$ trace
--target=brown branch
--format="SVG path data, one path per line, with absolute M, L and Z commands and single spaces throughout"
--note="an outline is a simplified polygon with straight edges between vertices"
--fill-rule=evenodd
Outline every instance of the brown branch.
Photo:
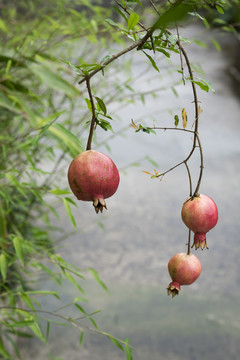
M 153 30 L 151 27 L 150 29 L 148 29 L 144 37 L 143 38 L 138 40 L 128 47 L 113 55 L 112 56 L 112 57 L 104 62 L 101 67 L 98 68 L 94 70 L 80 80 L 78 84 L 81 84 L 86 81 L 87 78 L 90 79 L 96 74 L 101 71 L 103 71 L 104 68 L 117 59 L 123 55 L 131 51 L 136 48 L 140 47 L 146 42 L 149 37 L 151 37 Z
M 95 106 L 91 89 L 90 83 L 90 79 L 87 75 L 86 80 L 86 84 L 89 96 L 90 104 L 91 102 L 92 114 L 92 118 L 89 133 L 86 149 L 87 150 L 91 150 L 91 147 L 93 135 L 96 119 L 96 113 Z

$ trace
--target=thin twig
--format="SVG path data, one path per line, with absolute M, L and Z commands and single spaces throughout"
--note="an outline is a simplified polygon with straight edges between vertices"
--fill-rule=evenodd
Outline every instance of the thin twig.
M 183 61 L 181 47 L 179 46 L 180 61 L 182 74 L 182 79 L 184 86 L 185 84 L 184 70 Z M 178 25 L 176 24 L 177 35 L 178 39 L 178 44 L 180 44 L 180 38 L 179 34 Z
M 191 230 L 189 229 L 188 237 L 187 250 L 187 255 L 190 255 L 191 251 Z
M 134 49 L 142 46 L 152 34 L 153 30 L 151 27 L 150 29 L 148 29 L 144 37 L 143 38 L 138 40 L 128 47 L 113 55 L 112 56 L 112 57 L 104 62 L 101 67 L 98 68 L 89 73 L 88 75 L 83 77 L 79 82 L 78 84 L 81 84 L 86 81 L 87 77 L 89 79 L 102 70 L 111 63 L 123 55 L 133 50 Z
M 90 83 L 90 79 L 87 75 L 86 79 L 86 83 L 88 91 L 90 103 L 91 103 L 92 113 L 92 117 L 89 134 L 87 144 L 86 150 L 91 150 L 91 146 L 94 129 L 96 120 L 96 113 L 95 106 L 91 89 Z

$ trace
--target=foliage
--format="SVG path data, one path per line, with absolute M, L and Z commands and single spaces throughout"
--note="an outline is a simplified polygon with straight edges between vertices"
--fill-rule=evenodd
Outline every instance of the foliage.
M 77 204 L 69 195 L 68 189 L 63 189 L 59 179 L 63 172 L 65 159 L 70 159 L 82 151 L 86 123 L 84 119 L 85 109 L 80 109 L 81 92 L 74 82 L 74 78 L 62 58 L 67 56 L 81 60 L 81 56 L 97 41 L 97 35 L 102 34 L 109 30 L 109 24 L 102 25 L 102 17 L 108 15 L 110 11 L 101 7 L 91 5 L 88 1 L 74 2 L 66 7 L 67 1 L 46 1 L 44 7 L 41 2 L 13 2 L 2 8 L 1 30 L 0 83 L 0 150 L 1 154 L 0 207 L 0 291 L 1 303 L 0 358 L 9 359 L 22 358 L 16 342 L 17 337 L 27 337 L 36 336 L 46 343 L 48 337 L 51 320 L 47 313 L 43 310 L 37 298 L 41 296 L 52 296 L 59 298 L 58 292 L 45 289 L 36 289 L 36 281 L 44 275 L 60 286 L 65 279 L 71 282 L 80 294 L 73 301 L 73 306 L 81 312 L 81 318 L 88 318 L 91 324 L 97 329 L 95 321 L 84 309 L 81 303 L 86 301 L 81 282 L 85 280 L 81 270 L 70 265 L 56 252 L 52 233 L 60 230 L 53 227 L 51 220 L 53 216 L 58 218 L 57 208 L 59 203 L 63 204 L 72 223 L 77 226 L 70 207 Z M 67 317 L 56 313 L 57 322 L 73 324 L 79 328 L 82 338 L 84 331 L 80 325 Z M 76 55 L 74 43 L 82 38 L 82 53 Z M 106 289 L 96 270 L 88 270 L 101 286 Z M 80 111 L 82 115 L 74 122 L 74 114 Z M 106 42 L 105 37 L 100 37 L 101 47 Z M 41 326 L 44 317 L 47 329 Z M 103 106 L 99 97 L 99 112 Z M 96 53 L 100 52 L 96 45 Z M 110 339 L 118 340 L 109 335 Z
M 191 16 L 209 26 L 204 14 L 209 8 L 215 8 L 221 15 L 231 2 L 224 1 L 191 1 L 161 2 L 157 12 L 151 7 L 154 21 L 144 27 L 145 13 L 144 2 L 139 0 L 131 1 L 124 0 L 114 1 L 114 14 L 99 1 L 75 0 L 70 4 L 68 0 L 20 1 L 15 0 L 1 6 L 0 33 L 1 42 L 0 69 L 0 236 L 0 295 L 1 299 L 0 314 L 0 359 L 22 359 L 16 340 L 19 337 L 37 337 L 47 343 L 52 319 L 37 300 L 38 296 L 53 296 L 59 300 L 58 291 L 39 289 L 36 281 L 44 274 L 48 279 L 60 286 L 64 280 L 74 284 L 78 293 L 71 303 L 80 313 L 80 321 L 56 312 L 54 321 L 66 326 L 71 325 L 79 329 L 80 345 L 85 331 L 81 324 L 82 319 L 88 319 L 95 331 L 105 335 L 119 348 L 124 351 L 127 359 L 133 359 L 128 339 L 122 341 L 109 334 L 99 330 L 92 314 L 88 314 L 83 305 L 87 301 L 82 285 L 85 278 L 83 271 L 66 262 L 57 252 L 53 232 L 60 230 L 52 225 L 52 216 L 58 217 L 57 207 L 60 203 L 64 205 L 69 218 L 76 229 L 77 225 L 71 210 L 76 204 L 70 193 L 60 181 L 66 163 L 84 149 L 90 121 L 106 131 L 113 130 L 112 123 L 113 115 L 108 113 L 107 104 L 124 88 L 132 89 L 127 81 L 119 86 L 117 82 L 111 82 L 111 96 L 103 98 L 104 91 L 99 90 L 99 83 L 103 89 L 110 86 L 107 76 L 90 85 L 90 79 L 100 72 L 104 75 L 109 65 L 126 53 L 134 50 L 146 57 L 152 67 L 159 72 L 155 54 L 159 53 L 168 59 L 174 54 L 184 53 L 180 44 L 189 41 L 167 29 Z M 186 76 L 181 68 L 179 72 L 182 80 L 198 86 L 205 91 L 213 90 L 211 84 L 201 77 Z M 154 129 L 146 125 L 133 123 L 137 132 L 155 133 Z M 108 290 L 95 269 L 88 270 L 103 289 Z M 105 51 L 113 42 L 123 49 L 115 53 Z M 83 93 L 84 89 L 78 85 L 88 80 L 88 96 Z M 187 124 L 186 111 L 182 114 L 184 130 Z M 174 121 L 175 128 L 179 126 L 179 117 L 175 114 Z M 224 22 L 225 30 L 234 28 Z M 155 177 L 164 175 L 154 172 Z M 43 319 L 46 325 L 44 330 L 42 325 Z

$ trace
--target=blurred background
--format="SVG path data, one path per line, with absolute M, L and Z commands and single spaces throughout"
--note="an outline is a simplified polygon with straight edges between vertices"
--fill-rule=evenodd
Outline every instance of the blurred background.
M 152 178 L 143 172 L 165 171 L 187 157 L 192 145 L 192 137 L 186 132 L 156 130 L 156 134 L 136 132 L 131 127 L 131 120 L 146 126 L 174 127 L 174 114 L 181 116 L 181 108 L 187 108 L 189 130 L 193 124 L 194 118 L 193 97 L 190 84 L 183 85 L 179 72 L 179 54 L 171 54 L 170 60 L 161 54 L 154 57 L 159 69 L 159 73 L 152 67 L 147 58 L 137 52 L 127 54 L 115 62 L 106 72 L 103 82 L 100 73 L 91 83 L 106 101 L 108 112 L 115 119 L 111 122 L 114 132 L 97 129 L 93 148 L 109 155 L 117 165 L 121 178 L 119 188 L 115 195 L 107 200 L 108 210 L 96 216 L 91 203 L 79 202 L 78 207 L 72 209 L 77 226 L 75 231 L 62 204 L 58 209 L 61 221 L 51 218 L 53 226 L 63 229 L 53 235 L 57 252 L 64 256 L 66 261 L 82 269 L 95 268 L 110 291 L 106 292 L 86 274 L 87 281 L 81 280 L 90 302 L 86 305 L 88 311 L 102 310 L 93 317 L 101 329 L 121 339 L 129 338 L 133 349 L 134 359 L 192 360 L 205 359 L 238 359 L 240 350 L 239 275 L 239 266 L 240 170 L 239 115 L 240 111 L 239 92 L 240 79 L 239 64 L 240 45 L 238 32 L 224 32 L 217 26 L 207 26 L 195 21 L 188 21 L 179 27 L 179 34 L 190 41 L 184 44 L 194 71 L 211 83 L 216 92 L 198 89 L 198 97 L 202 111 L 200 117 L 199 132 L 203 148 L 204 160 L 204 170 L 200 192 L 213 198 L 219 209 L 218 225 L 207 234 L 208 249 L 193 251 L 202 263 L 202 274 L 192 286 L 183 286 L 179 295 L 174 298 L 168 297 L 166 289 L 170 281 L 167 266 L 169 259 L 176 253 L 186 251 L 188 232 L 181 219 L 181 207 L 189 193 L 188 179 L 185 167 L 181 166 L 164 176 L 162 180 Z M 124 358 L 123 352 L 106 339 L 90 329 L 85 332 L 83 343 L 79 348 L 79 335 L 75 329 L 56 326 L 51 327 L 48 345 L 43 346 L 39 339 L 21 340 L 23 359 L 47 359 L 116 360 Z M 69 43 L 66 49 L 75 59 L 79 59 L 82 42 L 89 62 L 89 51 L 93 50 L 93 64 L 108 53 L 107 44 L 99 51 L 98 44 L 86 44 L 84 38 L 78 42 Z M 195 188 L 198 179 L 200 160 L 197 148 L 189 163 Z M 76 293 L 75 288 L 66 283 L 60 291 L 64 303 L 69 303 Z M 70 156 L 63 160 L 58 185 L 67 189 L 67 172 Z M 41 299 L 43 309 L 51 310 L 58 306 L 58 299 Z M 82 104 L 74 110 L 74 119 L 83 114 Z M 122 43 L 111 43 L 111 53 L 118 51 Z M 229 25 L 232 19 L 230 10 L 222 19 Z M 55 57 L 68 58 L 61 46 Z M 53 283 L 43 280 L 44 288 L 54 289 Z M 87 130 L 78 129 L 81 134 L 83 148 Z M 87 98 L 85 84 L 80 84 L 79 91 Z M 146 10 L 142 17 L 146 16 L 150 10 Z M 123 83 L 125 87 L 118 91 Z M 86 55 L 82 52 L 81 59 Z

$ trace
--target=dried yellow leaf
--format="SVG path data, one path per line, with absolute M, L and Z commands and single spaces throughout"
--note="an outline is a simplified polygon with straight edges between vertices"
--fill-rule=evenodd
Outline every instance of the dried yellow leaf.
M 183 123 L 182 121 L 183 127 L 185 129 L 187 125 L 187 113 L 185 108 L 183 108 L 182 111 L 182 119 Z
M 136 130 L 140 129 L 139 128 L 134 122 L 132 118 L 131 121 L 131 127 Z

